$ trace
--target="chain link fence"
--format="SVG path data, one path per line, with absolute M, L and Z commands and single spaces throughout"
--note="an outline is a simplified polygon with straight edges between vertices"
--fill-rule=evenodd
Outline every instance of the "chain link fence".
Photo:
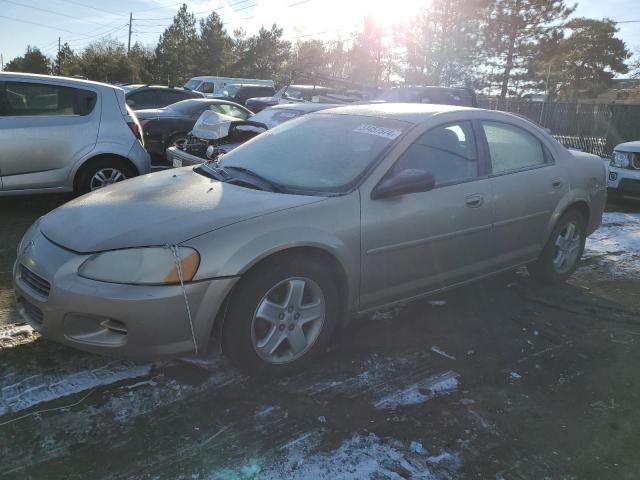
M 611 157 L 614 147 L 619 143 L 636 140 L 640 140 L 640 105 L 608 104 L 590 104 L 543 102 L 535 102 L 515 100 L 487 99 L 478 99 L 479 108 L 505 111 L 521 115 L 549 130 L 557 140 L 567 147 L 575 148 L 605 157 Z

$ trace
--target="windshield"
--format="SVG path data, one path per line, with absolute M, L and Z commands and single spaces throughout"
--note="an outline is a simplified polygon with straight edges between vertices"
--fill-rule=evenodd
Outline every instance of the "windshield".
M 298 110 L 286 109 L 269 108 L 264 110 L 263 110 L 248 119 L 252 121 L 261 123 L 265 125 L 269 128 L 272 128 L 286 121 L 300 116 L 303 112 Z
M 319 192 L 340 193 L 348 190 L 385 150 L 410 124 L 401 121 L 361 116 L 310 114 L 286 122 L 260 135 L 222 157 L 221 167 L 235 167 L 247 169 L 288 190 L 307 192 Z
M 199 80 L 191 79 L 193 80 L 189 80 L 184 86 L 185 89 L 194 90 L 196 90 L 199 85 L 200 85 L 201 81 Z
M 241 87 L 240 85 L 227 85 L 224 87 L 223 94 L 226 96 L 230 97 L 234 96 L 238 92 Z

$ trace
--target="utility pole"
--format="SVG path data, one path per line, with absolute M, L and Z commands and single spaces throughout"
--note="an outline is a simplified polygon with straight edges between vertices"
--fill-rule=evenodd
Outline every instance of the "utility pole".
M 60 57 L 61 51 L 61 38 L 59 35 L 58 42 L 58 46 L 57 65 L 57 75 L 60 75 L 61 71 L 61 55 Z
M 128 44 L 127 53 L 129 54 L 131 46 L 131 42 L 132 26 L 132 12 L 130 12 L 130 17 L 128 35 Z
M 4 55 L 0 54 L 0 71 L 4 71 L 4 65 L 3 56 Z

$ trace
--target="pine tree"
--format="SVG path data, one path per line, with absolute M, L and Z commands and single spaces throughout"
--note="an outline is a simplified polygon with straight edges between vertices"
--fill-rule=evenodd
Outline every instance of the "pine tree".
M 172 25 L 166 28 L 160 37 L 156 50 L 156 58 L 159 77 L 163 83 L 166 82 L 171 85 L 181 85 L 193 75 L 197 58 L 195 53 L 197 49 L 198 39 L 195 16 L 188 12 L 187 5 L 183 4 L 174 18 Z
M 232 43 L 231 38 L 226 31 L 220 18 L 216 12 L 212 12 L 207 18 L 200 20 L 200 32 L 197 51 L 197 58 L 195 62 L 196 70 L 195 74 L 206 75 L 222 75 L 226 74 L 232 62 Z
M 39 48 L 34 46 L 27 46 L 26 52 L 23 56 L 15 58 L 5 65 L 5 71 L 30 73 L 43 74 L 47 74 L 51 73 L 51 67 L 49 59 L 45 56 Z

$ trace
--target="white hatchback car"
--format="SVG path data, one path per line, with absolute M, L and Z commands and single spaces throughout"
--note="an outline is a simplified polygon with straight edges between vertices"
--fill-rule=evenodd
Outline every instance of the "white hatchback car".
M 615 147 L 613 158 L 610 164 L 607 182 L 608 190 L 611 196 L 616 197 L 640 199 L 640 141 L 634 141 L 619 144 Z
M 143 145 L 140 126 L 135 116 L 126 106 L 124 90 L 114 86 L 80 79 L 18 73 L 0 73 L 0 196 L 35 193 L 74 192 L 81 194 L 150 171 L 150 158 Z

